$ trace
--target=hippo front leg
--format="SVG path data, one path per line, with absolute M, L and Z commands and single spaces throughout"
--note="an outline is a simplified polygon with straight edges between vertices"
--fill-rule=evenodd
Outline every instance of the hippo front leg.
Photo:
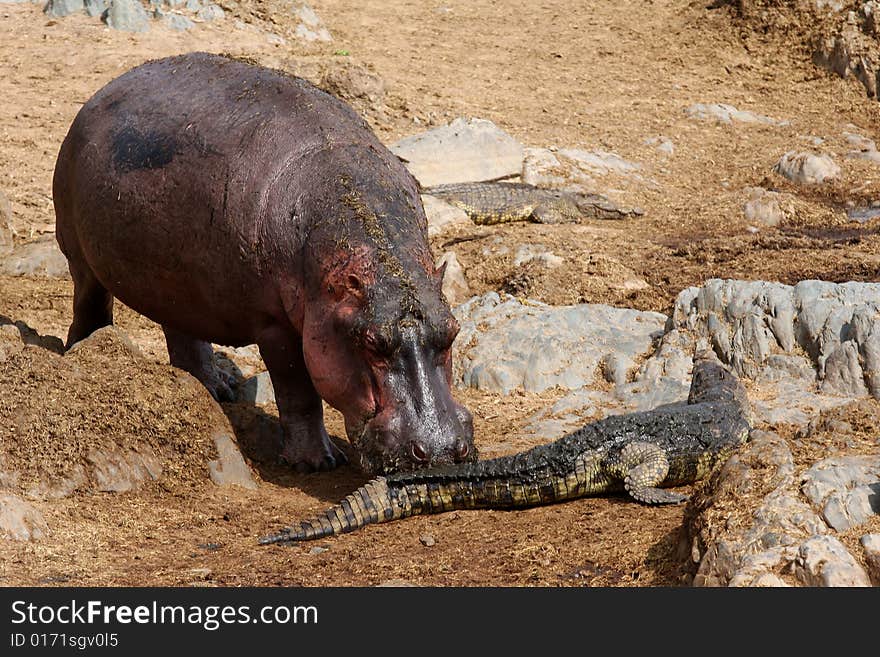
M 347 462 L 345 455 L 330 441 L 324 425 L 322 400 L 314 387 L 304 362 L 301 338 L 291 330 L 275 328 L 263 332 L 258 341 L 259 350 L 272 380 L 282 428 L 282 439 L 281 460 L 291 464 L 298 472 L 323 471 L 330 470 Z

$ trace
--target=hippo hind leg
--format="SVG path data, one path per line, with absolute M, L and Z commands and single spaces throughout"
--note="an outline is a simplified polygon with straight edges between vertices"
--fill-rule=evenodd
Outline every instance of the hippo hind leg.
M 232 389 L 231 382 L 215 365 L 213 359 L 213 349 L 209 343 L 163 325 L 164 332 L 171 365 L 189 372 L 203 384 L 217 401 L 231 402 L 235 399 Z
M 302 342 L 292 329 L 273 327 L 263 332 L 258 341 L 259 348 L 273 385 L 282 428 L 282 446 L 280 459 L 294 467 L 298 472 L 304 472 L 329 470 L 347 462 L 346 455 L 331 442 L 324 427 L 322 399 L 315 389 L 307 370 L 302 353 Z
M 66 345 L 67 349 L 100 328 L 113 324 L 113 296 L 98 280 L 92 271 L 81 258 L 68 258 L 70 272 L 74 282 L 73 320 L 69 328 Z

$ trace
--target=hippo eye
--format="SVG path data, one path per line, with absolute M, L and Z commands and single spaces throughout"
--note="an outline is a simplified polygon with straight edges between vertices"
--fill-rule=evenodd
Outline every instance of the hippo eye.
M 371 355 L 377 358 L 386 358 L 390 356 L 392 351 L 391 346 L 382 336 L 374 333 L 365 333 L 363 340 L 364 346 Z

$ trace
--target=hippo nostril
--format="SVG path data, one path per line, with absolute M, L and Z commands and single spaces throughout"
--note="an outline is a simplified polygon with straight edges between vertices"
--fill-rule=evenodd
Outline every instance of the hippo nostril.
M 411 453 L 413 457 L 416 461 L 423 462 L 427 462 L 429 458 L 428 454 L 424 446 L 418 442 L 414 441 L 411 444 Z
M 469 446 L 466 442 L 462 440 L 457 440 L 455 446 L 455 459 L 458 461 L 462 461 L 468 456 L 469 452 Z

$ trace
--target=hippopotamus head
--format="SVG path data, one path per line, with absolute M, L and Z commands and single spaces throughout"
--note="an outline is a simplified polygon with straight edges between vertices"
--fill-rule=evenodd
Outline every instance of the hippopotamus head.
M 320 260 L 319 284 L 309 291 L 310 302 L 305 305 L 302 334 L 304 359 L 314 385 L 321 397 L 344 415 L 347 436 L 358 452 L 362 468 L 369 474 L 379 474 L 476 459 L 471 415 L 451 394 L 451 346 L 460 328 L 441 292 L 442 271 L 435 269 L 424 239 L 411 244 L 399 237 L 400 223 L 371 224 L 367 220 L 366 237 L 336 239 L 334 253 Z

